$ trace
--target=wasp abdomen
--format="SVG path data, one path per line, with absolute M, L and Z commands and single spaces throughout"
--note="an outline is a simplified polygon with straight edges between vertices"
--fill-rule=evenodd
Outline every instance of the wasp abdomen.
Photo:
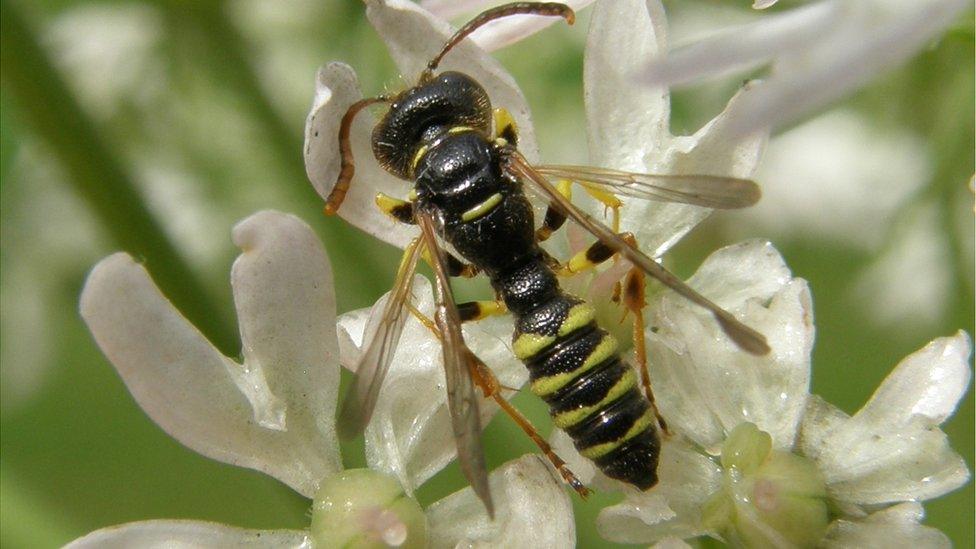
M 554 424 L 568 433 L 582 455 L 592 460 L 609 476 L 636 485 L 644 490 L 657 482 L 656 470 L 659 442 L 655 429 L 655 417 L 647 401 L 639 390 L 636 373 L 620 359 L 615 338 L 596 325 L 594 308 L 571 296 L 561 295 L 518 317 L 513 344 L 514 351 L 529 369 L 532 392 L 545 400 L 550 406 Z

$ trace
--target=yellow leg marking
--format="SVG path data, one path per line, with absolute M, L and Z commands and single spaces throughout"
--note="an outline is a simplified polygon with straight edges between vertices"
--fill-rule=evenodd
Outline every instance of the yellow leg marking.
M 501 139 L 508 143 L 513 137 L 517 137 L 518 129 L 514 118 L 508 110 L 502 107 L 498 107 L 493 110 L 493 117 L 495 134 L 496 140 Z M 510 144 L 515 145 L 515 143 Z
M 614 194 L 605 190 L 588 185 L 586 181 L 581 181 L 580 183 L 588 194 L 596 200 L 603 204 L 607 208 L 611 209 L 613 213 L 613 217 L 611 225 L 614 232 L 619 232 L 619 211 L 622 206 L 622 201 Z
M 542 397 L 547 396 L 557 391 L 581 375 L 615 354 L 617 350 L 617 340 L 607 333 L 585 360 L 582 365 L 570 372 L 564 372 L 550 376 L 538 378 L 531 383 L 530 390 L 537 396 Z
M 507 307 L 503 301 L 499 300 L 484 300 L 482 301 L 475 301 L 458 304 L 458 309 L 462 322 L 475 321 L 481 320 L 488 317 L 507 313 Z
M 592 460 L 604 456 L 620 446 L 627 441 L 637 436 L 654 422 L 654 415 L 652 411 L 648 410 L 639 418 L 635 422 L 629 430 L 620 438 L 616 440 L 591 446 L 580 451 L 581 455 Z
M 606 396 L 599 402 L 593 405 L 588 406 L 584 406 L 575 410 L 567 411 L 554 416 L 553 420 L 554 426 L 564 429 L 576 425 L 596 412 L 604 408 L 609 404 L 619 398 L 637 385 L 637 379 L 636 375 L 633 371 L 628 369 L 624 375 L 610 388 Z

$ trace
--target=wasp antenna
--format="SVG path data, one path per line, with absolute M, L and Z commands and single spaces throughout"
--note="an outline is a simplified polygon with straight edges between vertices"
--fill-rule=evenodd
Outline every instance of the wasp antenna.
M 546 2 L 514 2 L 487 10 L 474 18 L 456 32 L 448 41 L 437 56 L 430 61 L 420 77 L 421 84 L 430 79 L 443 57 L 455 46 L 470 34 L 488 22 L 501 18 L 513 15 L 528 14 L 543 16 L 558 16 L 564 18 L 571 26 L 575 21 L 575 12 L 568 6 L 562 3 Z
M 344 115 L 341 121 L 339 135 L 340 163 L 340 170 L 337 180 L 326 201 L 324 211 L 326 215 L 335 215 L 344 199 L 350 186 L 355 171 L 355 167 L 350 136 L 352 122 L 357 114 L 366 107 L 373 104 L 390 101 L 390 97 L 385 95 L 375 97 L 365 98 L 352 104 Z

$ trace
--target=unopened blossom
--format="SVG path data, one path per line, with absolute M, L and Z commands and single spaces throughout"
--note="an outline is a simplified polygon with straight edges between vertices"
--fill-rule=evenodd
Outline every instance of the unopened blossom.
M 76 540 L 72 547 L 193 545 L 234 546 L 257 543 L 270 547 L 339 547 L 358 539 L 382 546 L 452 547 L 457 544 L 480 543 L 490 547 L 570 546 L 575 536 L 569 500 L 559 480 L 537 455 L 511 461 L 492 472 L 489 480 L 495 503 L 494 522 L 468 487 L 423 510 L 413 497 L 413 485 L 406 485 L 398 479 L 398 456 L 386 455 L 390 449 L 367 438 L 367 452 L 378 465 L 366 470 L 343 470 L 336 441 L 335 416 L 341 362 L 350 362 L 339 342 L 332 275 L 327 255 L 309 227 L 294 217 L 276 212 L 260 212 L 237 224 L 232 236 L 242 251 L 231 273 L 242 342 L 243 363 L 222 355 L 162 296 L 143 267 L 122 252 L 100 261 L 87 279 L 81 298 L 81 315 L 137 402 L 158 425 L 183 444 L 215 460 L 264 471 L 313 501 L 309 530 L 249 530 L 207 522 L 179 520 L 155 520 L 110 527 Z M 429 477 L 447 463 L 436 446 L 431 465 L 418 455 L 409 462 Z M 401 395 L 397 403 L 401 407 L 428 404 L 428 392 L 415 392 L 416 403 Z M 416 289 L 420 310 L 431 311 L 430 287 Z M 413 428 L 424 433 L 426 424 L 440 416 L 411 416 Z M 411 318 L 404 340 L 410 345 L 420 322 Z M 409 385 L 411 376 L 400 372 L 399 381 Z

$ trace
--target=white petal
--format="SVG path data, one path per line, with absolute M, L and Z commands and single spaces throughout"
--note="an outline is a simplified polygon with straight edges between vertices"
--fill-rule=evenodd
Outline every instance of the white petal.
M 337 331 L 340 359 L 340 364 L 351 371 L 355 372 L 362 353 L 363 338 L 373 308 L 381 305 L 379 300 L 375 306 L 355 310 L 340 315 L 337 322 Z M 382 300 L 382 305 L 385 305 L 386 299 L 385 296 Z
M 446 20 L 454 18 L 466 13 L 486 10 L 492 2 L 491 0 L 420 0 L 419 4 L 425 9 L 434 15 L 442 19 Z
M 968 363 L 971 346 L 968 336 L 961 332 L 952 338 L 940 338 L 903 360 L 882 384 L 866 405 L 849 420 L 843 421 L 836 413 L 818 412 L 805 419 L 802 451 L 816 460 L 825 476 L 831 496 L 842 501 L 859 504 L 871 504 L 910 500 L 924 500 L 941 495 L 960 486 L 968 480 L 969 472 L 963 459 L 950 448 L 945 434 L 936 427 L 952 413 L 968 386 L 971 374 Z
M 701 525 L 701 505 L 720 488 L 722 472 L 718 464 L 698 452 L 678 435 L 663 443 L 658 471 L 660 483 L 645 493 L 632 488 L 626 488 L 624 502 L 602 510 L 597 521 L 597 526 L 603 538 L 620 543 L 653 543 L 670 537 L 685 538 L 696 537 L 707 533 Z
M 504 548 L 574 547 L 575 543 L 575 527 L 570 499 L 561 480 L 551 470 L 544 458 L 536 455 L 527 455 L 502 466 L 490 475 L 489 482 L 495 508 L 495 520 L 489 519 L 482 503 L 468 487 L 433 504 L 428 510 L 430 546 L 435 548 L 450 547 Z
M 471 35 L 472 40 L 482 49 L 490 52 L 512 44 L 530 36 L 554 24 L 563 23 L 563 19 L 556 17 L 544 17 L 533 15 L 516 15 L 493 21 L 483 26 Z M 577 12 L 590 4 L 595 0 L 566 0 L 562 2 Z
M 843 548 L 886 549 L 890 547 L 935 548 L 948 548 L 952 546 L 950 540 L 940 531 L 920 524 L 923 514 L 921 505 L 914 503 L 903 503 L 875 513 L 861 521 L 838 520 L 833 522 L 820 546 L 827 548 Z
M 336 325 L 335 296 L 330 262 L 321 244 L 309 226 L 295 216 L 265 210 L 239 223 L 233 230 L 233 241 L 243 252 L 234 263 L 231 278 L 241 333 L 245 371 L 252 373 L 260 372 L 270 391 L 284 405 L 282 427 L 292 439 L 306 441 L 292 450 L 298 456 L 302 447 L 307 447 L 310 453 L 300 458 L 316 484 L 320 479 L 341 469 L 335 430 L 335 413 L 339 385 L 338 344 L 332 327 Z
M 848 94 L 862 86 L 880 73 L 905 61 L 942 33 L 971 2 L 967 0 L 929 0 L 878 4 L 868 3 L 857 6 L 859 13 L 849 9 L 834 31 L 824 34 L 817 45 L 794 53 L 790 51 L 774 64 L 774 74 L 743 109 L 744 115 L 733 130 L 743 136 L 761 128 L 775 127 L 796 119 Z
M 754 0 L 752 7 L 755 9 L 765 9 L 774 5 L 778 0 Z
M 652 546 L 652 549 L 693 549 L 692 546 L 680 539 L 675 537 L 667 537 L 656 543 Z
M 725 248 L 712 254 L 688 283 L 766 337 L 772 349 L 768 356 L 757 357 L 740 350 L 719 328 L 711 315 L 670 291 L 662 293 L 651 305 L 648 325 L 658 332 L 649 334 L 650 371 L 659 407 L 671 427 L 711 451 L 716 451 L 728 432 L 742 422 L 752 422 L 772 436 L 776 448 L 789 449 L 792 445 L 807 396 L 810 360 L 814 331 L 809 291 L 804 280 L 792 278 L 783 261 L 771 244 L 753 241 Z
M 154 520 L 130 523 L 100 529 L 74 541 L 67 545 L 65 549 L 100 548 L 117 548 L 122 549 L 136 547 L 168 548 L 179 547 L 213 548 L 236 547 L 265 547 L 306 549 L 312 546 L 307 532 L 292 530 L 249 530 L 211 522 L 183 520 Z
M 366 453 L 369 466 L 396 476 L 407 491 L 412 491 L 450 462 L 457 455 L 447 408 L 445 382 L 440 341 L 412 315 L 407 321 L 391 367 L 384 382 L 373 416 L 366 430 Z M 491 367 L 504 386 L 520 387 L 527 380 L 527 371 L 513 356 L 509 342 L 512 331 L 510 319 L 496 317 L 466 325 L 464 329 L 466 341 L 474 352 Z M 414 304 L 418 310 L 432 317 L 433 301 L 430 283 L 419 276 L 414 286 Z M 484 426 L 497 410 L 497 406 L 483 399 L 479 403 Z M 386 301 L 384 297 L 373 307 L 369 325 L 376 326 Z M 345 329 L 354 329 L 352 322 L 344 325 Z M 351 341 L 362 340 L 360 336 L 349 337 Z M 367 326 L 366 333 L 371 333 L 373 328 Z
M 743 87 L 732 99 L 723 111 L 693 135 L 663 139 L 660 150 L 647 149 L 643 158 L 644 167 L 638 171 L 673 174 L 702 174 L 750 178 L 755 173 L 768 137 L 768 132 L 760 131 L 746 137 L 731 135 L 731 129 L 741 114 L 741 106 L 756 89 L 756 84 L 750 83 Z M 711 209 L 697 206 L 656 201 L 628 200 L 621 213 L 621 228 L 635 234 L 643 249 L 655 257 L 662 255 L 681 238 L 711 213 Z
M 823 37 L 826 30 L 834 26 L 845 13 L 838 2 L 827 2 L 810 4 L 784 13 L 767 16 L 756 22 L 722 31 L 702 40 L 669 52 L 666 57 L 653 58 L 644 65 L 641 75 L 642 82 L 649 86 L 666 86 L 685 83 L 696 79 L 721 75 L 729 72 L 747 69 L 768 61 L 788 47 L 792 51 L 800 49 Z
M 640 172 L 646 171 L 645 154 L 657 147 L 666 147 L 670 144 L 669 121 L 670 111 L 669 96 L 666 88 L 648 88 L 632 84 L 632 73 L 646 58 L 658 56 L 666 46 L 666 30 L 663 9 L 659 2 L 646 2 L 642 0 L 616 0 L 612 2 L 600 2 L 594 7 L 587 39 L 584 70 L 585 100 L 587 116 L 587 129 L 591 163 L 595 165 Z
M 924 416 L 934 425 L 942 424 L 953 412 L 969 386 L 972 375 L 968 362 L 972 352 L 972 344 L 966 332 L 960 331 L 953 337 L 938 338 L 900 362 L 886 378 L 865 406 L 854 416 L 855 420 L 883 422 L 893 426 L 902 425 L 919 415 Z
M 309 296 L 310 303 L 296 311 L 294 290 L 311 281 L 331 284 L 327 260 L 309 228 L 293 217 L 263 212 L 243 223 L 240 238 L 252 245 L 235 274 L 236 297 L 242 311 L 245 341 L 254 346 L 247 353 L 258 360 L 247 360 L 243 366 L 220 354 L 159 292 L 144 269 L 125 254 L 116 254 L 98 263 L 89 276 L 81 297 L 81 313 L 99 345 L 145 412 L 170 435 L 201 454 L 221 461 L 266 472 L 307 496 L 313 495 L 318 481 L 340 467 L 331 420 L 337 381 L 334 342 L 331 338 L 331 325 L 321 325 L 317 342 L 302 342 L 312 350 L 291 350 L 283 362 L 267 354 L 277 348 L 271 333 L 294 339 L 287 332 L 304 322 L 309 333 L 317 322 L 326 322 L 332 317 L 330 289 L 321 288 Z M 272 279 L 277 276 L 278 291 L 256 289 L 246 280 Z M 249 261 L 256 256 L 272 260 L 268 263 Z M 269 292 L 265 297 L 249 295 L 261 291 Z
M 306 121 L 304 154 L 306 171 L 318 194 L 325 199 L 334 187 L 340 170 L 339 137 L 340 122 L 350 105 L 362 98 L 354 70 L 345 64 L 334 62 L 321 67 L 316 76 L 316 91 L 312 106 Z M 375 119 L 369 112 L 361 111 L 353 122 L 350 135 L 356 170 L 348 193 L 337 214 L 344 220 L 379 239 L 402 248 L 419 233 L 416 228 L 404 226 L 380 211 L 373 200 L 379 191 L 395 197 L 405 196 L 410 188 L 410 183 L 396 178 L 379 166 L 372 152 L 370 141 Z
M 390 54 L 408 85 L 413 85 L 421 72 L 427 64 L 441 49 L 453 32 L 447 23 L 435 17 L 414 3 L 403 0 L 367 0 L 367 16 L 387 45 Z M 531 161 L 537 160 L 538 152 L 527 102 L 514 80 L 492 57 L 469 41 L 465 41 L 455 47 L 444 59 L 438 71 L 454 70 L 463 72 L 478 81 L 488 93 L 494 107 L 503 107 L 509 110 L 515 118 L 519 132 L 519 149 Z

